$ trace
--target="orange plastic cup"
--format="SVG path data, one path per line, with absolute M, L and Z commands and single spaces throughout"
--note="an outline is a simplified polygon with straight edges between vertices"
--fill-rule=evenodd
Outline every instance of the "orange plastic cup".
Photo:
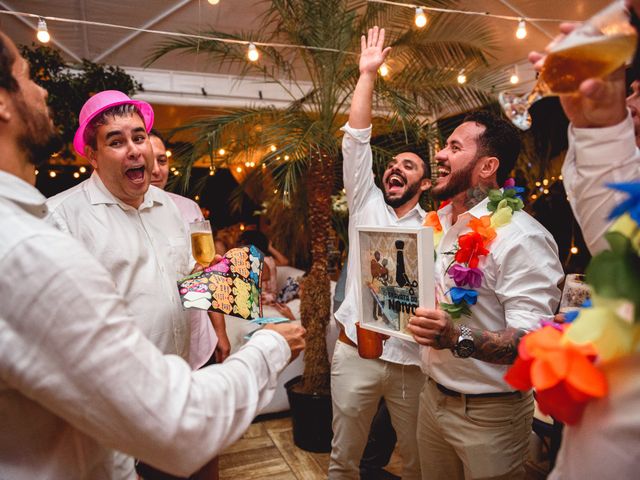
M 389 338 L 389 336 L 370 330 L 361 327 L 358 321 L 356 324 L 358 345 L 358 352 L 361 357 L 367 359 L 375 359 L 381 357 L 383 350 L 383 341 Z

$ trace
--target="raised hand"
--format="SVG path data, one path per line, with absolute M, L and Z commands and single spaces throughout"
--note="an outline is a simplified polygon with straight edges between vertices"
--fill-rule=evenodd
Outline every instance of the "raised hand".
M 378 69 L 384 62 L 392 47 L 383 48 L 384 44 L 385 32 L 384 28 L 380 29 L 376 26 L 368 30 L 368 36 L 361 36 L 361 53 L 359 63 L 359 70 L 361 74 L 371 73 L 375 75 Z

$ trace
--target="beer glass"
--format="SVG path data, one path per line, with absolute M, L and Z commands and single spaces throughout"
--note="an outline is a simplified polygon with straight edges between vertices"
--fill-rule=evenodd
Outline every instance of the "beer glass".
M 630 60 L 635 52 L 636 42 L 636 32 L 629 22 L 630 17 L 623 0 L 617 0 L 585 22 L 554 44 L 545 59 L 536 84 L 531 92 L 520 96 L 507 92 L 499 93 L 499 101 L 506 115 L 516 127 L 526 131 L 531 125 L 531 117 L 528 111 L 532 104 L 543 97 L 577 92 L 581 83 L 588 78 L 605 77 Z
M 213 261 L 215 254 L 215 250 L 210 222 L 207 219 L 202 221 L 194 222 L 189 224 L 190 228 L 192 252 L 193 257 L 200 265 L 207 266 Z
M 561 299 L 559 311 L 564 313 L 579 309 L 583 304 L 587 300 L 590 298 L 591 292 L 589 285 L 585 282 L 585 276 L 581 274 L 568 274 L 566 277 Z

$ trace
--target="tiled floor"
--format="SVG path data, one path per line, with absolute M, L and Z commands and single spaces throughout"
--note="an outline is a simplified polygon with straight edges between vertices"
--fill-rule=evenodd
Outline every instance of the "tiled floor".
M 220 480 L 322 480 L 327 478 L 327 474 L 329 459 L 329 453 L 310 453 L 296 447 L 293 442 L 291 421 L 288 417 L 255 422 L 241 439 L 225 451 L 220 457 L 219 463 L 220 473 Z M 529 465 L 527 480 L 541 480 L 547 476 L 544 468 Z M 395 452 L 386 469 L 399 476 L 401 471 L 401 457 Z

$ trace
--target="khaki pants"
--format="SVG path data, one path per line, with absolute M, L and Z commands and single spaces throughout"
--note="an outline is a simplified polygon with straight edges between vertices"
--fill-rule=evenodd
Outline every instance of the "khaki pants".
M 482 398 L 452 397 L 441 392 L 433 380 L 429 379 L 425 382 L 420 398 L 418 437 L 423 480 L 501 479 L 510 480 L 523 479 L 525 474 L 524 465 L 528 452 L 534 406 L 531 392 L 505 397 Z
M 373 418 L 378 408 L 380 398 L 384 396 L 398 439 L 398 445 L 403 461 L 402 480 L 420 479 L 420 473 L 416 434 L 419 395 L 424 381 L 424 375 L 417 366 L 395 364 L 377 359 L 362 359 L 355 348 L 338 340 L 333 358 L 331 372 L 331 388 L 333 407 L 333 429 L 334 433 L 328 478 L 332 480 L 359 479 L 359 465 L 367 440 Z

